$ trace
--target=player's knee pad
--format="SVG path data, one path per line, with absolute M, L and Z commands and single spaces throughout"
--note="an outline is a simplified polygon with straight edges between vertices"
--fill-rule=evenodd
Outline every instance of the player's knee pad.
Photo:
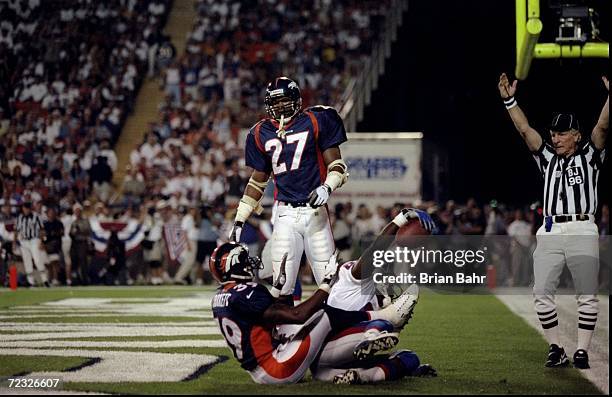
M 576 297 L 577 301 L 578 309 L 581 312 L 590 313 L 594 313 L 592 314 L 598 313 L 598 304 L 599 300 L 596 295 L 577 295 Z
M 273 237 L 271 251 L 271 256 L 273 268 L 273 276 L 276 277 L 279 273 L 281 263 L 285 254 L 287 254 L 287 257 L 285 265 L 286 281 L 284 286 L 281 291 L 281 295 L 291 295 L 293 292 L 296 280 L 298 276 L 300 262 L 303 251 L 303 247 L 300 239 L 295 238 L 294 233 L 276 233 Z
M 538 294 L 534 294 L 534 305 L 537 312 L 541 313 L 545 313 L 556 309 L 556 304 L 554 300 L 554 296 L 550 295 Z
M 326 265 L 333 254 L 335 248 L 334 244 L 333 237 L 327 235 L 323 232 L 318 232 L 313 235 L 308 237 L 306 253 L 312 269 L 313 274 L 318 285 L 320 283 L 324 275 Z

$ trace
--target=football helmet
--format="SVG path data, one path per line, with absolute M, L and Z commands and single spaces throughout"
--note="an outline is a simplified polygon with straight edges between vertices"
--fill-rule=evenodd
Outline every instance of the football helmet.
M 249 256 L 248 248 L 244 245 L 236 242 L 228 242 L 217 247 L 211 255 L 209 264 L 212 275 L 219 283 L 224 284 L 233 281 L 243 282 L 253 280 L 255 276 L 254 270 L 264 269 L 260 258 Z
M 268 116 L 278 121 L 284 116 L 285 121 L 289 121 L 294 116 L 301 110 L 302 104 L 301 92 L 296 82 L 286 77 L 279 77 L 269 83 L 267 87 L 264 102 L 266 111 Z

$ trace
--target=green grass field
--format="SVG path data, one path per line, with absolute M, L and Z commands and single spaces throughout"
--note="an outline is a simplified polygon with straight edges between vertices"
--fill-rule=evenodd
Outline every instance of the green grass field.
M 177 287 L 115 287 L 111 288 L 36 289 L 12 291 L 0 290 L 0 377 L 46 372 L 55 373 L 68 370 L 62 389 L 113 393 L 176 394 L 286 394 L 290 393 L 311 394 L 503 394 L 599 394 L 599 390 L 572 368 L 550 370 L 542 366 L 548 347 L 538 333 L 510 311 L 492 295 L 442 295 L 427 291 L 423 292 L 413 318 L 401 335 L 400 348 L 408 348 L 417 352 L 422 362 L 432 364 L 438 371 L 438 378 L 406 378 L 400 381 L 374 385 L 338 386 L 308 379 L 294 386 L 257 386 L 232 357 L 229 349 L 224 347 L 209 310 L 212 288 Z M 114 376 L 131 371 L 138 375 L 140 366 L 159 360 L 162 372 L 179 369 L 182 362 L 188 363 L 206 357 L 214 362 L 192 380 L 155 381 L 155 373 L 151 374 L 152 382 L 114 380 Z M 100 367 L 106 358 L 98 364 L 91 364 L 92 356 L 117 353 L 117 366 L 111 370 Z M 69 376 L 80 376 L 79 365 L 88 364 L 81 370 L 87 379 L 106 378 L 98 382 L 69 380 Z M 44 349 L 45 354 L 32 353 L 31 349 Z M 216 361 L 218 357 L 230 357 L 223 362 Z

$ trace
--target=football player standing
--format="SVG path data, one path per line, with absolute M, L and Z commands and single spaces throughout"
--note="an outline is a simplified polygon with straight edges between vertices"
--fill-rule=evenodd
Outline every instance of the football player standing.
M 239 204 L 230 237 L 231 241 L 239 242 L 242 227 L 252 212 L 261 213 L 262 209 L 260 202 L 270 176 L 274 179 L 275 188 L 274 197 L 278 207 L 274 221 L 274 231 L 272 237 L 272 257 L 274 276 L 278 275 L 282 258 L 287 253 L 286 271 L 287 281 L 281 290 L 272 290 L 275 296 L 292 296 L 298 274 L 300 259 L 305 251 L 317 284 L 321 284 L 326 266 L 335 249 L 328 211 L 326 204 L 332 192 L 346 183 L 348 176 L 347 167 L 341 156 L 339 146 L 347 140 L 345 128 L 336 110 L 330 107 L 318 106 L 302 109 L 302 100 L 300 90 L 296 82 L 286 77 L 279 77 L 268 84 L 265 99 L 266 111 L 269 117 L 261 120 L 252 127 L 247 137 L 245 149 L 245 163 L 254 170 Z

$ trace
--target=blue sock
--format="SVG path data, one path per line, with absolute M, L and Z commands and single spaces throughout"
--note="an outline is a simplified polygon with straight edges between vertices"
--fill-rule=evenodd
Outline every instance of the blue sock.
M 300 301 L 302 297 L 302 288 L 300 278 L 298 277 L 296 281 L 295 288 L 294 286 L 293 299 L 296 301 Z
M 378 365 L 384 370 L 388 380 L 396 380 L 413 373 L 420 365 L 420 361 L 417 355 L 411 351 L 401 351 L 396 354 L 394 358 L 386 360 L 386 361 Z

